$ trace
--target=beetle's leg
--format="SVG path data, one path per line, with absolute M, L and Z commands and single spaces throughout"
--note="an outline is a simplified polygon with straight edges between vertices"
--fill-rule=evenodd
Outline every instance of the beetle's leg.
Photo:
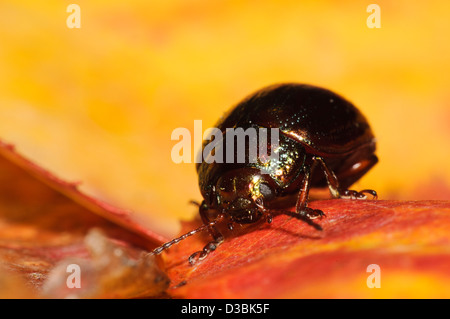
M 377 193 L 373 190 L 367 189 L 360 191 L 350 190 L 346 189 L 344 190 L 340 189 L 338 180 L 336 176 L 332 170 L 330 170 L 324 161 L 322 157 L 315 156 L 314 159 L 315 161 L 320 163 L 322 167 L 331 193 L 334 198 L 342 198 L 361 199 L 365 199 L 368 197 L 364 194 L 369 194 L 373 196 L 373 200 L 377 198 Z
M 372 195 L 373 199 L 377 199 L 378 197 L 376 190 L 366 189 L 365 190 L 359 191 L 351 190 L 347 190 L 341 191 L 341 198 L 360 199 L 366 199 L 367 197 L 368 196 L 364 194 L 368 194 Z
M 214 225 L 207 228 L 213 240 L 204 247 L 202 251 L 198 251 L 193 254 L 189 257 L 189 261 L 192 266 L 197 262 L 202 260 L 206 258 L 209 253 L 215 250 L 224 240 L 223 236 Z M 202 220 L 204 224 L 210 224 L 210 219 L 207 214 L 208 210 L 208 207 L 204 201 L 203 201 L 199 208 L 199 212 Z
M 270 224 L 271 222 L 272 224 L 273 216 L 270 210 L 265 208 L 263 202 L 262 197 L 260 197 L 255 200 L 254 201 L 259 210 L 262 214 L 265 221 Z
M 273 217 L 272 213 L 269 211 L 268 211 L 264 213 L 264 218 L 267 223 L 270 224 L 272 223 Z
M 311 163 L 307 163 L 304 166 L 304 175 L 296 205 L 296 212 L 301 216 L 307 219 L 307 220 L 311 220 L 325 216 L 325 215 L 321 210 L 309 208 L 307 205 L 309 193 L 311 174 L 312 167 L 316 164 L 313 160 Z
M 333 171 L 328 168 L 322 157 L 315 156 L 313 159 L 321 165 L 331 194 L 334 198 L 338 198 L 342 196 L 341 195 L 339 189 L 339 183 L 337 178 Z
M 200 205 L 202 204 L 194 200 L 190 200 L 189 203 L 190 204 L 194 205 L 198 207 L 202 206 Z

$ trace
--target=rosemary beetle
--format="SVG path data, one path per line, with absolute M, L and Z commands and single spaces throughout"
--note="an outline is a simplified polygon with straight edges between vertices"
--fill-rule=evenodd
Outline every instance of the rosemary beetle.
M 247 224 L 262 220 L 271 223 L 273 213 L 290 214 L 320 230 L 320 226 L 313 220 L 325 216 L 324 212 L 308 207 L 309 189 L 328 187 L 333 198 L 367 199 L 367 195 L 377 198 L 376 190 L 367 189 L 361 191 L 349 190 L 350 186 L 359 179 L 377 163 L 378 159 L 375 153 L 376 141 L 368 122 L 362 113 L 350 102 L 341 96 L 327 89 L 309 85 L 290 83 L 269 86 L 258 91 L 244 99 L 219 120 L 216 127 L 223 134 L 222 141 L 226 145 L 232 142 L 226 133 L 229 128 L 256 128 L 279 129 L 278 141 L 275 147 L 266 140 L 261 140 L 257 134 L 258 142 L 279 156 L 265 160 L 250 161 L 250 156 L 246 153 L 244 161 L 203 161 L 196 166 L 203 201 L 198 205 L 202 226 L 153 250 L 151 254 L 157 254 L 187 237 L 204 230 L 208 231 L 212 239 L 202 250 L 191 255 L 188 261 L 192 264 L 203 259 L 224 241 L 224 237 L 216 226 L 217 222 L 227 222 L 230 228 L 235 224 Z M 204 140 L 202 151 L 209 147 L 218 139 Z M 223 147 L 222 151 L 228 154 L 237 152 Z M 295 213 L 288 210 L 295 206 Z

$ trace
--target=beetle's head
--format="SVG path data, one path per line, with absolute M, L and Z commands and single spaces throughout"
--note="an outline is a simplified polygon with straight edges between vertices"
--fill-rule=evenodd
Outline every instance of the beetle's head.
M 235 222 L 242 223 L 251 223 L 256 221 L 262 216 L 265 209 L 263 205 L 264 201 L 269 200 L 274 197 L 274 193 L 270 177 L 264 174 L 261 174 L 260 170 L 255 168 L 246 167 L 229 171 L 221 176 L 218 180 L 216 186 L 216 197 L 218 209 L 224 213 L 229 215 Z

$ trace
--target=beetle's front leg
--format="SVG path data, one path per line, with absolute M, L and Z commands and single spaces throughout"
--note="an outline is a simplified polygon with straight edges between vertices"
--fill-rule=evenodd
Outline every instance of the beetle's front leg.
M 317 209 L 313 209 L 307 206 L 309 194 L 311 176 L 311 172 L 315 163 L 312 158 L 311 160 L 306 162 L 304 166 L 304 175 L 296 205 L 296 211 L 299 215 L 307 220 L 311 220 L 325 216 L 322 210 Z
M 224 237 L 218 230 L 215 226 L 209 226 L 208 230 L 213 239 L 213 240 L 206 245 L 201 251 L 196 252 L 189 257 L 189 263 L 192 265 L 206 258 L 210 252 L 216 250 L 219 245 L 224 242 Z M 205 202 L 203 201 L 199 208 L 199 212 L 202 220 L 205 225 L 211 222 L 209 217 L 207 213 L 209 209 Z

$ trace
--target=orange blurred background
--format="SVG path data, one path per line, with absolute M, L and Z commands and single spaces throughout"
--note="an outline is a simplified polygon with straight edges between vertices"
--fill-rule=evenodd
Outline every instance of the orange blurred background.
M 194 120 L 203 120 L 203 129 L 213 126 L 223 112 L 257 89 L 273 83 L 294 81 L 323 86 L 339 93 L 355 103 L 368 118 L 378 139 L 378 154 L 380 161 L 358 184 L 355 188 L 375 188 L 383 199 L 450 199 L 450 92 L 450 37 L 449 2 L 376 1 L 380 7 L 381 28 L 368 28 L 366 21 L 370 14 L 366 10 L 370 2 L 338 1 L 183 1 L 91 1 L 79 0 L 81 28 L 71 29 L 66 25 L 68 1 L 39 2 L 3 0 L 0 5 L 0 138 L 17 146 L 19 152 L 68 181 L 83 181 L 81 189 L 114 205 L 135 211 L 149 227 L 169 237 L 178 231 L 178 219 L 191 219 L 196 213 L 195 207 L 187 205 L 190 199 L 200 200 L 195 164 L 174 164 L 171 159 L 171 149 L 178 142 L 170 140 L 174 128 L 183 127 L 193 130 Z

